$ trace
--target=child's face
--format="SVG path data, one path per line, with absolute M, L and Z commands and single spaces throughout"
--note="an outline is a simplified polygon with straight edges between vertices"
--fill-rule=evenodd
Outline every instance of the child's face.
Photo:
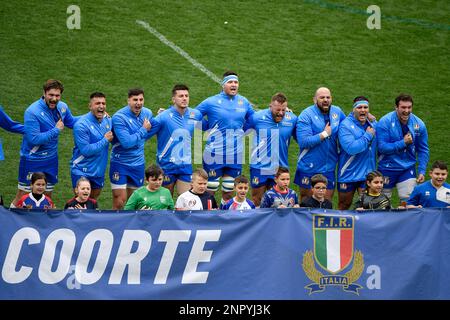
M 44 179 L 38 179 L 31 185 L 32 193 L 39 194 L 43 194 L 45 191 L 46 185 L 47 185 Z
M 197 176 L 193 176 L 192 185 L 192 190 L 193 192 L 199 194 L 203 194 L 205 191 L 206 193 L 207 185 L 207 179 L 202 178 L 204 177 Z
M 149 177 L 147 181 L 148 183 L 148 188 L 150 191 L 154 191 L 158 190 L 161 186 L 163 181 L 163 175 L 161 175 L 156 178 L 154 177 Z
M 325 197 L 327 185 L 325 183 L 321 182 L 317 182 L 312 189 L 313 195 L 317 198 L 321 199 Z
M 83 202 L 87 201 L 90 195 L 91 191 L 91 187 L 89 182 L 87 181 L 81 181 L 77 187 L 76 190 L 77 195 L 79 199 Z
M 381 177 L 375 177 L 371 182 L 367 181 L 366 181 L 369 191 L 375 192 L 380 194 L 383 188 L 383 178 Z
M 246 197 L 247 193 L 249 189 L 249 187 L 248 183 L 239 183 L 235 186 L 236 196 L 239 199 L 237 200 L 243 201 Z
M 290 177 L 289 173 L 283 173 L 274 179 L 279 189 L 284 190 L 289 187 L 290 181 Z
M 446 180 L 448 175 L 448 171 L 437 168 L 436 168 L 429 172 L 429 174 L 430 176 L 434 185 L 438 187 L 441 187 Z

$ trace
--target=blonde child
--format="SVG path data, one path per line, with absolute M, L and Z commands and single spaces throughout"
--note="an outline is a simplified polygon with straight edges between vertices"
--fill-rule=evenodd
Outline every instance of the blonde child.
M 90 198 L 91 190 L 91 186 L 89 181 L 86 177 L 82 177 L 77 180 L 75 190 L 76 196 L 66 202 L 64 209 L 90 209 L 94 210 L 98 208 L 97 200 Z

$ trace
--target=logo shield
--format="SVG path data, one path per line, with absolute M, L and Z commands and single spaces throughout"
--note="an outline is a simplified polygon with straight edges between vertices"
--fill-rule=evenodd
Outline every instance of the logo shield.
M 317 215 L 313 215 L 314 249 L 314 256 L 317 263 L 324 269 L 333 274 L 335 274 L 346 268 L 352 260 L 354 248 L 354 216 L 347 216 Z

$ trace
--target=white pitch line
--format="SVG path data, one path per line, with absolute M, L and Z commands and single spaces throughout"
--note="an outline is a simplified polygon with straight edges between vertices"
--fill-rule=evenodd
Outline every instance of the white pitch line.
M 217 76 L 196 60 L 189 55 L 189 54 L 172 42 L 159 32 L 148 24 L 146 21 L 136 20 L 136 23 L 140 25 L 156 37 L 163 43 L 168 46 L 187 60 L 198 69 L 204 73 L 210 78 L 217 83 L 221 85 L 221 79 L 217 77 Z

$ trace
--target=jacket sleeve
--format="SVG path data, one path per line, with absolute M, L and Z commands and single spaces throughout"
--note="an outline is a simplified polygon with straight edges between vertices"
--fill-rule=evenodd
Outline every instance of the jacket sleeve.
M 128 129 L 124 123 L 123 119 L 119 117 L 113 117 L 112 122 L 114 131 L 114 135 L 116 136 L 120 143 L 123 148 L 128 149 L 132 148 L 138 145 L 142 139 L 145 139 L 148 133 L 146 129 L 142 126 L 135 134 L 129 134 Z
M 309 149 L 321 143 L 320 133 L 314 135 L 309 118 L 306 114 L 301 114 L 298 118 L 297 122 L 296 131 L 297 141 L 301 149 Z
M 73 116 L 69 108 L 67 108 L 65 118 L 64 116 L 64 121 L 63 121 L 65 126 L 72 129 L 73 128 L 75 124 L 81 116 Z
M 43 145 L 58 137 L 60 133 L 60 131 L 56 126 L 48 131 L 44 132 L 40 132 L 40 124 L 38 119 L 33 112 L 25 112 L 24 119 L 25 138 L 30 144 L 35 145 Z
M 377 129 L 376 133 L 377 137 L 377 145 L 379 153 L 384 154 L 391 154 L 402 151 L 407 147 L 403 139 L 394 142 L 390 142 L 389 137 L 389 127 L 386 125 L 390 123 L 386 121 L 383 122 L 379 121 L 376 128 Z
M 366 150 L 373 138 L 372 134 L 365 132 L 361 138 L 356 139 L 350 128 L 349 129 L 345 123 L 340 126 L 338 133 L 340 146 L 346 153 L 351 155 L 355 155 L 362 152 Z
M 159 132 L 161 130 L 162 126 L 160 121 L 158 121 L 162 118 L 158 116 L 154 118 L 150 118 L 151 128 L 146 135 L 146 139 L 149 139 Z
M 23 124 L 20 123 L 11 119 L 4 111 L 2 107 L 0 105 L 0 127 L 10 132 L 24 134 L 24 128 Z
M 420 201 L 420 197 L 421 195 L 418 189 L 418 186 L 416 186 L 413 190 L 408 200 L 407 201 L 407 205 L 413 205 L 417 206 L 417 205 L 421 204 Z
M 104 137 L 99 141 L 94 143 L 90 143 L 89 127 L 82 125 L 76 125 L 73 132 L 74 136 L 75 143 L 78 148 L 83 156 L 90 156 L 96 154 L 100 151 L 107 145 L 108 145 L 109 141 Z
M 416 144 L 416 148 L 418 156 L 418 170 L 419 174 L 425 174 L 426 172 L 427 165 L 429 161 L 429 152 L 428 139 L 428 135 L 427 130 L 424 124 L 422 126 L 421 135 Z

